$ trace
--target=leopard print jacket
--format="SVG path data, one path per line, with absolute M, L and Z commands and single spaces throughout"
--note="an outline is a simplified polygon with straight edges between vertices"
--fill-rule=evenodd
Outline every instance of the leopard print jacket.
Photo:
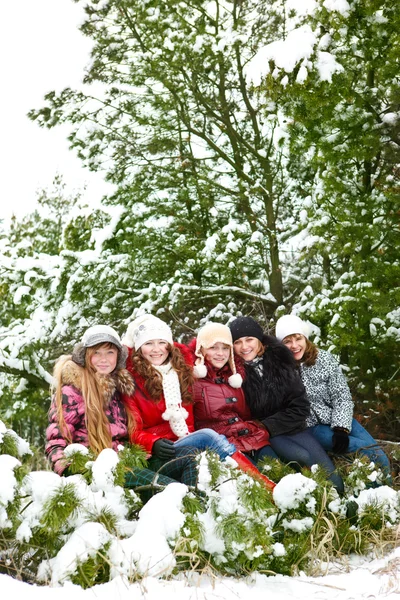
M 350 431 L 352 423 L 354 405 L 349 387 L 339 364 L 334 356 L 328 352 L 323 350 L 318 350 L 318 356 L 315 365 L 311 366 L 300 365 L 300 375 L 306 389 L 307 396 L 310 402 L 310 414 L 307 420 L 307 426 L 310 427 L 320 424 L 329 425 L 333 428 L 336 427 L 343 427 Z

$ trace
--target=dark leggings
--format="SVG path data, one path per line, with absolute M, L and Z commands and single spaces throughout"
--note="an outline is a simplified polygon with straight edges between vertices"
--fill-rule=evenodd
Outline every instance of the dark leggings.
M 279 457 L 275 452 L 270 445 L 266 445 L 257 450 L 252 450 L 248 452 L 243 452 L 255 466 L 262 460 L 267 457 L 272 458 L 278 459 Z
M 306 430 L 292 435 L 280 435 L 270 438 L 270 443 L 272 448 L 283 462 L 288 463 L 293 463 L 293 467 L 297 470 L 302 467 L 310 467 L 316 463 L 326 470 L 329 478 L 340 495 L 344 493 L 344 484 L 342 478 L 335 470 L 335 466 L 319 442 L 313 436 L 309 431 Z

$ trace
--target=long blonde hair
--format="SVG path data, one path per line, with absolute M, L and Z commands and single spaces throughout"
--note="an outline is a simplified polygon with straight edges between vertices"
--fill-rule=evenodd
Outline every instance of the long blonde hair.
M 112 447 L 112 439 L 109 422 L 105 413 L 107 406 L 104 391 L 101 385 L 101 378 L 96 376 L 96 371 L 91 362 L 91 358 L 96 350 L 101 347 L 116 347 L 110 343 L 102 343 L 95 346 L 87 348 L 85 355 L 85 366 L 83 367 L 74 363 L 74 367 L 79 371 L 81 386 L 81 392 L 85 408 L 85 423 L 88 434 L 88 441 L 90 449 L 97 455 L 104 449 Z M 71 435 L 65 420 L 62 405 L 62 388 L 63 384 L 62 375 L 64 365 L 71 360 L 71 356 L 61 356 L 56 363 L 53 374 L 55 382 L 53 389 L 54 398 L 57 414 L 57 420 L 62 434 L 69 443 L 72 443 Z M 133 429 L 132 417 L 127 411 L 128 428 L 128 432 Z

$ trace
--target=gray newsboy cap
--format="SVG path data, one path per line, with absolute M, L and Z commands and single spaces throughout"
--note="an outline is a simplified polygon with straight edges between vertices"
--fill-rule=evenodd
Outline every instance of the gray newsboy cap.
M 106 325 L 96 325 L 87 329 L 83 335 L 81 342 L 85 348 L 90 347 L 102 343 L 106 343 L 108 342 L 114 344 L 117 348 L 121 349 L 122 347 L 121 341 L 119 336 L 117 332 L 111 327 Z

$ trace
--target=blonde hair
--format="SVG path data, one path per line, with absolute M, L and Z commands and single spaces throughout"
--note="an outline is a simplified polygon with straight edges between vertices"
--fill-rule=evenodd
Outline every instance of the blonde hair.
M 74 363 L 75 368 L 79 371 L 81 383 L 81 392 L 85 408 L 85 423 L 88 434 L 88 445 L 95 455 L 98 455 L 103 449 L 112 447 L 112 439 L 109 422 L 105 413 L 106 406 L 106 402 L 99 378 L 96 375 L 96 370 L 91 363 L 91 358 L 96 350 L 101 347 L 116 347 L 110 343 L 101 343 L 87 349 L 85 355 L 85 366 L 82 367 Z M 57 415 L 57 420 L 63 437 L 70 443 L 72 443 L 71 435 L 66 423 L 62 406 L 62 373 L 64 366 L 71 358 L 71 356 L 61 356 L 55 365 L 53 376 L 55 381 L 53 388 L 53 392 Z M 133 430 L 133 418 L 127 410 L 128 426 L 128 432 Z

